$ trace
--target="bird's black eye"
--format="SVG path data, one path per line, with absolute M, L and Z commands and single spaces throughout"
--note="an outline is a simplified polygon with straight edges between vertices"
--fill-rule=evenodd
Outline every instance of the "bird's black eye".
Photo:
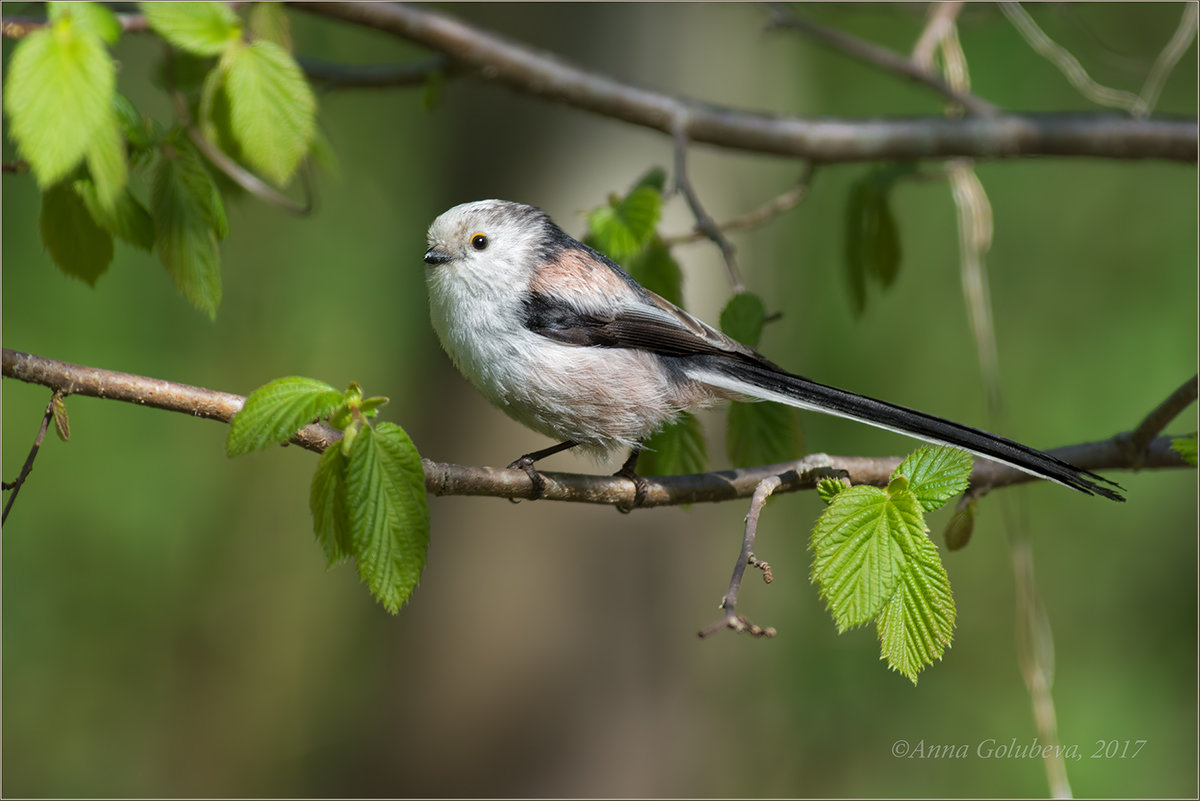
M 471 238 L 471 246 L 478 251 L 483 251 L 488 247 L 489 241 L 487 236 L 482 233 L 476 233 Z

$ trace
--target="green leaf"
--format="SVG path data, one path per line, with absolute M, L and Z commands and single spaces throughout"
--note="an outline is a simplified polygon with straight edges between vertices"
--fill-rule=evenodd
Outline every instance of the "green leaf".
M 636 182 L 631 191 L 635 191 L 644 188 L 650 188 L 656 191 L 660 197 L 663 195 L 666 181 L 666 171 L 660 167 L 652 167 Z
M 726 444 L 728 456 L 734 467 L 745 467 L 783 462 L 796 458 L 802 449 L 796 410 L 790 407 L 770 402 L 735 402 L 730 403 L 727 416 Z
M 826 477 L 819 480 L 816 486 L 816 492 L 823 502 L 830 504 L 839 493 L 848 488 L 846 484 L 839 479 Z
M 863 624 L 878 614 L 894 592 L 904 567 L 903 539 L 911 537 L 914 526 L 919 535 L 923 527 L 919 505 L 910 493 L 890 494 L 876 487 L 854 486 L 839 492 L 818 520 L 811 537 L 813 556 L 812 576 L 840 631 Z
M 926 535 L 921 534 L 911 538 L 911 548 L 906 550 L 906 566 L 899 580 L 897 590 L 880 613 L 876 625 L 881 644 L 881 658 L 887 660 L 891 668 L 900 672 L 916 684 L 919 671 L 940 658 L 951 641 L 956 615 L 956 610 L 948 578 L 936 548 Z
M 139 4 L 150 26 L 171 44 L 195 55 L 206 56 L 220 55 L 234 42 L 240 40 L 242 28 L 240 20 L 227 4 L 222 2 L 144 2 Z
M 638 254 L 650 241 L 660 217 L 661 207 L 661 192 L 652 185 L 642 184 L 637 186 L 624 198 L 611 200 L 608 204 L 591 211 L 588 216 L 589 233 L 586 242 L 619 263 L 623 264 Z
M 847 204 L 845 218 L 845 262 L 846 274 L 850 291 L 851 306 L 855 314 L 862 314 L 866 304 L 866 273 L 862 232 L 867 211 L 867 189 L 864 181 L 860 181 L 852 186 Z
M 154 222 L 145 206 L 127 189 L 118 196 L 112 209 L 106 209 L 100 204 L 95 187 L 91 180 L 84 178 L 74 182 L 73 187 L 83 200 L 92 216 L 101 227 L 139 249 L 149 252 L 155 247 L 155 229 Z
M 967 545 L 972 535 L 977 512 L 977 502 L 973 499 L 955 511 L 947 525 L 943 534 L 947 549 L 952 551 L 961 549 Z
M 313 517 L 315 535 L 326 556 L 328 566 L 332 566 L 350 556 L 352 552 L 349 517 L 346 505 L 346 471 L 348 460 L 339 444 L 335 443 L 323 452 L 314 475 L 310 493 L 310 507 Z
M 376 599 L 390 612 L 395 613 L 415 589 L 425 563 L 429 537 L 429 521 L 422 463 L 415 447 L 401 427 L 385 422 L 374 428 L 364 427 L 354 440 L 348 455 L 345 478 L 346 499 L 353 554 L 357 560 L 359 573 Z
M 626 260 L 623 265 L 637 281 L 650 291 L 679 306 L 683 305 L 682 289 L 683 273 L 667 245 L 655 234 L 643 249 L 636 255 Z
M 80 279 L 93 286 L 98 278 L 107 270 L 113 258 L 114 252 L 112 236 L 99 225 L 89 212 L 87 205 L 69 182 L 63 182 L 50 187 L 43 192 L 39 225 L 43 242 L 55 264 L 66 274 Z
M 897 179 L 912 171 L 909 165 L 889 165 L 872 171 L 853 185 L 847 206 L 846 219 L 846 268 L 851 290 L 852 305 L 857 314 L 865 309 L 867 277 L 874 278 L 884 288 L 890 287 L 898 275 L 901 256 L 898 228 L 890 204 L 890 193 Z
M 48 20 L 53 23 L 61 19 L 70 19 L 78 31 L 96 36 L 108 44 L 115 44 L 121 36 L 121 25 L 111 10 L 100 2 L 49 2 L 48 7 Z
M 699 420 L 692 413 L 684 412 L 676 420 L 644 442 L 639 464 L 639 472 L 646 475 L 678 475 L 702 472 L 706 469 L 707 459 L 704 437 Z
M 911 454 L 895 469 L 895 474 L 902 475 L 908 479 L 909 487 L 926 512 L 939 508 L 952 498 L 964 492 L 968 485 L 973 464 L 971 455 L 962 449 L 943 446 L 924 446 Z
M 223 206 L 219 193 L 195 151 L 183 142 L 163 149 L 154 180 L 151 204 L 156 225 L 156 249 L 179 289 L 194 305 L 214 318 L 221 299 L 221 277 L 217 243 L 227 230 Z
M 260 39 L 270 41 L 288 51 L 292 51 L 292 42 L 289 21 L 284 11 L 284 4 L 280 2 L 254 2 L 247 21 L 252 38 L 256 40 Z
M 76 20 L 67 16 L 29 35 L 17 44 L 6 71 L 3 103 L 11 121 L 11 133 L 21 154 L 30 164 L 40 186 L 44 189 L 59 181 L 76 167 L 85 156 L 101 128 L 111 123 L 115 75 L 115 66 L 99 36 L 80 29 Z
M 120 126 L 116 113 L 111 111 L 105 123 L 97 128 L 86 152 L 88 171 L 94 183 L 98 205 L 108 212 L 114 212 L 116 204 L 123 193 L 128 179 L 128 165 L 126 160 L 125 145 L 120 132 Z
M 230 50 L 223 61 L 225 84 L 230 106 L 231 129 L 249 163 L 281 185 L 289 179 L 307 152 L 315 131 L 316 100 L 302 72 L 290 54 L 274 42 L 259 40 L 247 46 L 240 45 Z
M 1186 436 L 1173 438 L 1170 445 L 1171 449 L 1176 451 L 1181 457 L 1185 461 L 1194 467 L 1197 466 L 1197 432 L 1191 434 Z
M 766 308 L 759 296 L 751 292 L 741 292 L 731 297 L 720 314 L 720 327 L 723 332 L 747 346 L 753 348 L 758 347 L 766 316 Z
M 319 418 L 329 414 L 343 402 L 345 395 L 324 382 L 302 377 L 286 377 L 273 380 L 253 391 L 247 398 L 244 406 L 232 419 L 226 445 L 226 453 L 231 457 L 289 441 L 301 428 Z

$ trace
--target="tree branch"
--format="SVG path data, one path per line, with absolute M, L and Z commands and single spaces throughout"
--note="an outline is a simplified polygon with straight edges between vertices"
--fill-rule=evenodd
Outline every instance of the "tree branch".
M 767 29 L 788 29 L 798 31 L 820 43 L 849 55 L 863 62 L 927 86 L 938 92 L 948 99 L 977 114 L 992 115 L 1001 112 L 998 107 L 966 91 L 959 90 L 949 85 L 936 74 L 922 67 L 916 60 L 834 28 L 794 15 L 782 3 L 770 3 L 771 15 L 767 23 Z
M 244 396 L 121 372 L 83 366 L 3 348 L 3 375 L 62 392 L 121 401 L 226 422 L 244 405 Z M 749 468 L 686 475 L 646 478 L 647 489 L 643 507 L 726 501 L 751 496 L 763 480 L 779 474 L 781 481 L 774 494 L 812 489 L 826 469 L 845 472 L 855 484 L 886 486 L 901 457 L 863 457 L 811 454 L 795 461 Z M 456 465 L 423 459 L 426 489 L 431 494 L 531 499 L 534 491 L 530 479 L 522 470 Z M 1170 437 L 1157 437 L 1149 443 L 1140 462 L 1131 456 L 1123 433 L 1104 441 L 1073 445 L 1049 450 L 1050 454 L 1090 471 L 1121 469 L 1190 467 L 1170 446 Z M 625 477 L 543 472 L 545 488 L 541 498 L 568 502 L 633 506 L 636 488 Z M 972 490 L 977 493 L 1006 486 L 1041 480 L 1009 467 L 984 460 L 977 460 L 972 475 Z M 313 423 L 300 431 L 290 442 L 317 453 L 341 439 L 340 431 Z
M 685 134 L 689 141 L 749 151 L 803 158 L 825 163 L 898 159 L 908 160 L 968 156 L 976 158 L 1005 158 L 1035 156 L 1085 156 L 1124 159 L 1153 158 L 1190 162 L 1197 161 L 1197 124 L 1195 119 L 1167 117 L 1137 120 L 1114 114 L 1009 114 L 953 120 L 940 117 L 857 119 L 775 116 L 683 99 L 638 87 L 580 69 L 558 58 L 503 38 L 426 7 L 363 2 L 312 2 L 293 5 L 296 9 L 378 30 L 424 45 L 521 92 L 676 136 L 675 123 L 682 108 L 687 114 Z

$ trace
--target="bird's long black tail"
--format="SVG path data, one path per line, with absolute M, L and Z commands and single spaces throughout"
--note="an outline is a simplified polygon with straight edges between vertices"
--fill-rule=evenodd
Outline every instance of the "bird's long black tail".
M 703 356 L 692 360 L 684 370 L 689 377 L 707 384 L 753 397 L 847 418 L 929 442 L 959 447 L 979 456 L 1001 463 L 1088 494 L 1096 494 L 1117 501 L 1125 501 L 1124 497 L 1109 487 L 1121 489 L 1118 485 L 1098 475 L 1076 467 L 1053 456 L 1011 440 L 971 427 L 898 405 L 870 398 L 756 364 L 720 357 Z

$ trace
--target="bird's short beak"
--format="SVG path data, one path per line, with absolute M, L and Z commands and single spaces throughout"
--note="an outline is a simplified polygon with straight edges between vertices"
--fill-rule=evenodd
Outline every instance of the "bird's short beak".
M 426 264 L 433 266 L 443 264 L 451 260 L 451 256 L 447 253 L 432 247 L 424 253 L 424 260 Z

